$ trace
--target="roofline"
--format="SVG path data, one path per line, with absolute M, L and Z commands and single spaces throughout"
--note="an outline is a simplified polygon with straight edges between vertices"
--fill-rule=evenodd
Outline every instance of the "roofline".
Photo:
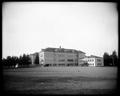
M 49 48 L 52 49 L 61 49 L 66 50 L 70 50 L 73 51 L 71 50 L 78 52 L 86 54 L 85 52 L 79 50 L 73 49 L 62 48 L 58 48 L 48 47 L 44 49 L 41 49 L 41 51 L 46 51 L 44 50 Z M 51 52 L 51 51 L 50 50 L 50 52 Z

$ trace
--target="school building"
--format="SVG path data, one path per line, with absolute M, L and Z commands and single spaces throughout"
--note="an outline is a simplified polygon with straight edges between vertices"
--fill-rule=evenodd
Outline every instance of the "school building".
M 81 64 L 88 63 L 90 67 L 91 66 L 101 66 L 105 65 L 103 63 L 103 59 L 102 57 L 94 56 L 95 55 L 87 56 L 84 54 L 86 53 L 79 50 L 72 49 L 60 48 L 62 47 L 57 48 L 53 48 L 49 47 L 44 49 L 43 49 L 39 52 L 33 53 L 35 54 L 30 54 L 30 56 L 32 64 L 34 64 L 35 59 L 38 54 L 39 58 L 39 64 L 42 66 L 80 66 Z

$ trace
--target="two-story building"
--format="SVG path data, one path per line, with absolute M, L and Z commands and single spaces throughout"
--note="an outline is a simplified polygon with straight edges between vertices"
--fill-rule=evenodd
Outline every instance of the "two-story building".
M 88 66 L 104 66 L 103 58 L 101 57 L 96 56 L 92 55 L 91 56 L 87 56 L 81 60 L 84 61 L 90 65 Z

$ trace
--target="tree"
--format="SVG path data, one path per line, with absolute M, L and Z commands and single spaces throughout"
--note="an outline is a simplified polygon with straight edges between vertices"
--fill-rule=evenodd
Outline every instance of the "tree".
M 112 55 L 111 56 L 113 66 L 117 66 L 118 62 L 118 57 L 116 51 L 113 51 Z
M 8 66 L 12 66 L 11 57 L 12 56 L 7 56 L 6 61 L 6 65 Z
M 110 63 L 110 57 L 108 53 L 106 51 L 103 56 L 104 62 L 104 66 L 110 66 L 111 61 Z
M 23 66 L 27 66 L 31 63 L 30 60 L 29 55 L 23 54 L 24 55 L 19 57 L 15 56 L 7 56 L 6 60 L 4 57 L 2 60 L 3 67 L 4 66 L 11 67 L 15 67 L 17 65 Z
M 12 61 L 12 66 L 15 66 L 18 62 L 18 57 L 14 56 L 12 56 L 11 61 L 12 59 L 11 63 Z
M 19 56 L 18 62 L 20 63 L 17 63 L 21 66 L 23 66 L 23 63 L 22 56 Z
M 24 60 L 25 60 L 24 63 L 26 65 L 30 65 L 31 64 L 31 60 L 29 56 L 30 55 L 25 55 Z
M 2 60 L 2 66 L 8 66 L 7 60 L 4 58 Z
M 35 63 L 34 61 L 35 64 L 39 64 L 39 54 L 37 52 L 36 54 Z
M 116 51 L 113 51 L 111 55 L 109 55 L 106 51 L 103 56 L 104 60 L 104 65 L 107 66 L 117 66 L 118 64 L 118 57 Z
M 2 60 L 2 62 L 3 66 L 12 67 L 14 67 L 18 62 L 18 57 L 16 56 L 7 56 L 6 60 L 4 57 Z
M 19 64 L 22 66 L 27 66 L 31 63 L 30 60 L 29 55 L 23 54 L 23 56 L 20 56 L 19 59 Z

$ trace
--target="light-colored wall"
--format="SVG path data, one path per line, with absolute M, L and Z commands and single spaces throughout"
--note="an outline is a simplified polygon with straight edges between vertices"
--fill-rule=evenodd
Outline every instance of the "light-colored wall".
M 92 58 L 88 57 L 90 58 L 87 57 L 83 59 L 81 59 L 88 62 L 89 66 L 104 66 L 103 59 L 104 58 L 100 58 L 90 57 Z M 99 59 L 101 61 L 96 60 Z
M 95 66 L 95 58 L 88 58 L 89 67 L 90 66 Z
M 66 53 L 66 63 L 69 64 L 73 63 L 77 63 L 77 54 L 75 53 Z M 74 62 L 69 62 L 68 59 L 72 59 L 73 61 Z
M 81 58 L 85 58 L 85 53 L 79 53 L 78 58 L 83 59 Z
M 97 66 L 104 66 L 103 59 L 104 58 L 97 58 L 95 59 L 96 63 L 95 61 L 96 65 Z M 101 61 L 98 61 L 99 60 Z
M 66 54 L 65 53 L 55 52 L 54 55 L 55 59 L 54 57 L 55 63 L 55 64 L 64 63 L 66 63 Z M 65 61 L 60 61 L 63 60 Z
M 39 53 L 39 57 L 40 63 L 41 65 L 41 59 L 45 60 L 44 61 L 44 64 L 73 64 L 78 63 L 78 56 L 77 57 L 78 54 L 77 53 L 73 53 L 61 52 L 45 52 L 43 51 Z M 86 55 L 84 54 L 80 54 L 78 55 L 84 57 Z M 68 61 L 68 59 L 73 59 L 73 62 L 71 61 L 72 62 Z M 41 53 L 43 55 L 41 58 Z M 62 61 L 63 60 L 65 61 Z
M 44 52 L 44 56 L 45 64 L 53 64 L 54 62 L 54 57 L 55 59 L 54 54 L 54 52 Z
M 95 66 L 95 58 L 90 58 L 86 57 L 81 60 L 86 61 L 89 65 L 90 66 Z
M 39 52 L 39 62 L 40 64 L 44 64 L 44 59 L 45 61 L 44 56 L 44 52 L 40 51 L 42 52 Z
M 78 53 L 78 65 L 80 65 L 86 62 L 85 57 L 85 53 Z
M 82 60 L 86 61 L 89 65 L 90 66 L 104 66 L 103 58 L 98 58 L 92 57 L 91 58 L 89 57 L 90 58 L 86 57 L 82 59 Z M 99 59 L 100 61 L 97 60 Z
M 86 63 L 86 60 L 80 59 L 78 59 L 78 65 L 80 65 Z

